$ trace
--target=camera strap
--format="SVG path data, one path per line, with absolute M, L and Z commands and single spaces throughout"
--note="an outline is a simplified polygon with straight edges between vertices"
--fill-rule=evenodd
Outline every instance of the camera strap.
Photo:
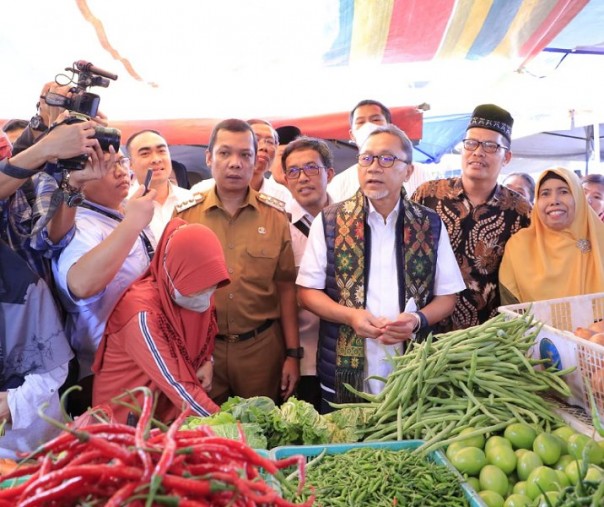
M 88 201 L 84 201 L 80 206 L 81 207 L 94 211 L 118 222 L 122 222 L 122 217 L 107 210 L 100 208 L 96 206 L 92 203 Z M 154 254 L 154 249 L 152 245 L 150 240 L 143 230 L 139 235 L 139 236 L 145 246 L 147 255 L 151 261 Z

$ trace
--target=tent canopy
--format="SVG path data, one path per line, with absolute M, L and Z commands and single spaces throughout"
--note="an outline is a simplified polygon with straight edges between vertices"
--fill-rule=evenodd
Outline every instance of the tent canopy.
M 271 119 L 278 125 L 306 119 L 307 133 L 315 135 L 333 119 L 329 114 L 346 112 L 361 99 L 374 98 L 395 109 L 427 103 L 432 107 L 424 119 L 469 113 L 480 102 L 495 102 L 510 110 L 516 119 L 515 129 L 526 134 L 548 129 L 569 127 L 569 110 L 575 110 L 575 121 L 584 113 L 588 124 L 601 101 L 594 100 L 604 87 L 602 72 L 594 72 L 593 62 L 578 70 L 568 62 L 591 56 L 573 54 L 560 65 L 561 53 L 542 53 L 543 48 L 571 51 L 603 48 L 604 2 L 597 0 L 227 0 L 171 0 L 73 0 L 69 2 L 22 0 L 3 5 L 3 25 L 0 42 L 5 70 L 0 101 L 0 118 L 30 118 L 43 83 L 55 78 L 66 81 L 64 68 L 83 58 L 119 76 L 107 89 L 93 88 L 101 97 L 101 108 L 112 121 L 170 121 L 190 120 L 159 127 L 176 129 L 172 142 L 201 142 L 215 119 L 230 117 Z M 347 138 L 347 119 L 324 137 Z M 191 121 L 206 118 L 205 126 Z M 121 128 L 128 134 L 129 126 L 122 123 Z

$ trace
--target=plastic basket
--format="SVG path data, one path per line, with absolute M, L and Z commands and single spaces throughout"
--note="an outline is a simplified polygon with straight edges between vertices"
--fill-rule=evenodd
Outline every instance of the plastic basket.
M 565 400 L 568 404 L 580 406 L 589 413 L 590 402 L 586 385 L 591 385 L 601 418 L 604 413 L 604 347 L 575 335 L 573 331 L 580 327 L 587 327 L 596 322 L 604 320 L 604 292 L 586 295 L 503 306 L 498 311 L 510 317 L 518 317 L 530 311 L 544 325 L 537 337 L 536 346 L 533 350 L 533 356 L 540 358 L 549 358 L 560 369 L 576 366 L 576 371 L 564 377 L 571 389 L 571 396 Z M 602 382 L 593 379 L 597 375 Z
M 330 455 L 341 454 L 354 449 L 363 448 L 387 449 L 394 451 L 400 451 L 404 450 L 409 451 L 416 449 L 425 442 L 421 440 L 402 440 L 404 441 L 380 442 L 366 442 L 351 444 L 335 444 L 300 446 L 283 446 L 274 448 L 270 452 L 272 458 L 276 460 L 290 457 L 296 455 L 301 455 L 305 457 L 307 462 L 320 454 L 324 451 Z M 445 466 L 451 470 L 458 478 L 465 495 L 471 506 L 486 507 L 486 505 L 474 489 L 466 482 L 462 476 L 449 461 L 441 450 L 429 452 L 428 459 L 437 464 Z

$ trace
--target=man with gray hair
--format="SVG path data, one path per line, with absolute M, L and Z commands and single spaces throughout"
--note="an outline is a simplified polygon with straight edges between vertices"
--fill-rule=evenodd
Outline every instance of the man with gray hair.
M 392 369 L 390 356 L 404 351 L 406 342 L 426 336 L 431 326 L 450 314 L 455 306 L 456 296 L 465 286 L 450 245 L 447 232 L 436 212 L 408 200 L 403 184 L 413 172 L 412 145 L 405 133 L 392 124 L 374 129 L 362 145 L 357 166 L 360 188 L 352 198 L 328 207 L 313 221 L 297 280 L 301 303 L 321 318 L 317 369 L 323 398 L 322 411 L 329 411 L 328 402 L 346 402 L 358 399 L 343 386 L 349 383 L 355 390 L 376 393 L 383 389 L 383 383 L 371 376 L 386 377 Z

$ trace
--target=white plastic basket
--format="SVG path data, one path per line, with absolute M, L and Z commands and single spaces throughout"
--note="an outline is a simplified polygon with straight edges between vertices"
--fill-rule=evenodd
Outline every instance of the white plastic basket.
M 499 307 L 499 312 L 511 317 L 517 317 L 531 311 L 535 318 L 544 324 L 537 338 L 537 344 L 533 351 L 534 356 L 540 358 L 550 358 L 561 370 L 576 365 L 576 371 L 565 377 L 571 391 L 571 397 L 565 400 L 568 404 L 577 405 L 590 412 L 590 403 L 586 384 L 591 385 L 601 417 L 604 417 L 604 390 L 601 383 L 593 389 L 592 379 L 604 368 L 604 346 L 589 341 L 575 335 L 573 331 L 580 327 L 587 327 L 596 322 L 604 320 L 604 292 L 586 295 L 539 301 Z M 604 375 L 604 371 L 599 374 Z

